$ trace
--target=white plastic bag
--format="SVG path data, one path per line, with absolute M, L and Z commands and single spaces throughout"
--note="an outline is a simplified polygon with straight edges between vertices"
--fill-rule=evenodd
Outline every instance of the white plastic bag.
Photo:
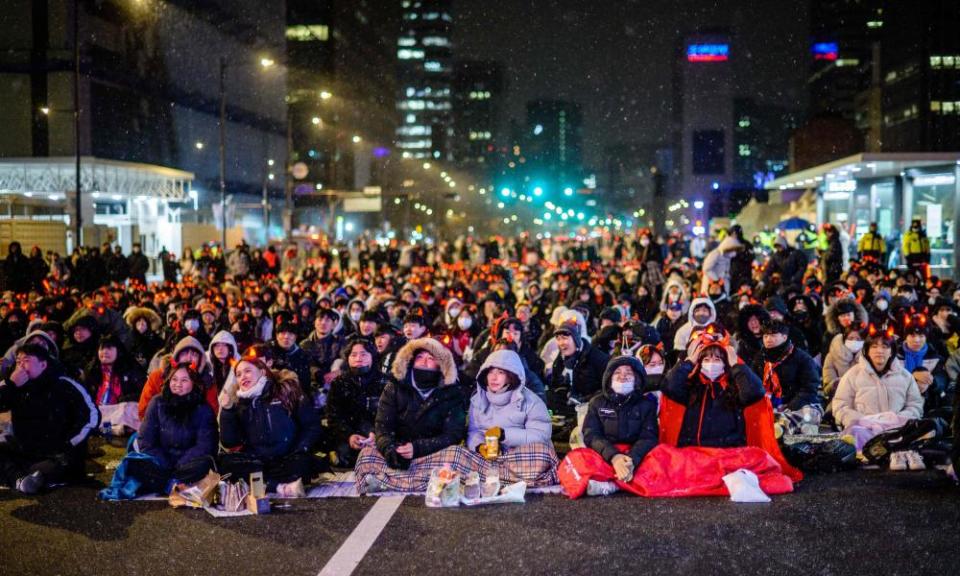
M 522 481 L 503 487 L 498 495 L 490 497 L 484 497 L 473 499 L 469 499 L 464 496 L 460 498 L 461 503 L 467 506 L 473 506 L 487 504 L 525 503 L 526 483 Z
M 738 502 L 753 503 L 755 502 L 766 503 L 772 501 L 762 490 L 759 485 L 759 478 L 752 472 L 745 469 L 740 469 L 724 476 L 723 480 L 730 494 L 731 501 Z
M 425 506 L 430 507 L 438 508 L 441 507 L 455 507 L 460 505 L 460 481 L 459 474 L 447 466 L 440 468 L 436 468 L 432 470 L 425 497 Z

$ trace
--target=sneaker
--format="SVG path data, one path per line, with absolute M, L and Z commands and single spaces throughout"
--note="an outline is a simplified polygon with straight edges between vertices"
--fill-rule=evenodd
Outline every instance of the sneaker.
M 902 453 L 905 457 L 906 462 L 910 470 L 925 470 L 926 468 L 924 461 L 920 454 L 916 451 L 910 450 Z
M 903 452 L 894 452 L 890 454 L 890 458 L 889 469 L 892 471 L 903 471 L 908 469 L 908 466 L 905 453 Z
M 40 471 L 36 471 L 17 480 L 16 485 L 16 489 L 22 493 L 25 494 L 31 495 L 39 493 L 44 487 L 45 483 L 43 475 Z
M 601 481 L 589 480 L 586 492 L 588 496 L 606 496 L 617 492 L 619 489 L 615 483 L 611 481 Z

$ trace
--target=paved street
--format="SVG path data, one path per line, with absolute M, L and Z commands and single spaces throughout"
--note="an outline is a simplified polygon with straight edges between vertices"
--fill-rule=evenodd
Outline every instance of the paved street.
M 939 472 L 902 472 L 863 471 L 808 478 L 793 495 L 778 497 L 769 505 L 734 504 L 725 499 L 647 500 L 620 495 L 572 502 L 561 496 L 529 496 L 527 504 L 473 509 L 425 509 L 422 499 L 408 496 L 360 563 L 355 574 L 415 574 L 427 570 L 447 574 L 503 574 L 502 566 L 513 566 L 516 574 L 676 573 L 771 574 L 888 574 L 951 573 L 960 561 L 960 491 L 950 486 Z M 217 520 L 202 511 L 171 510 L 164 502 L 100 503 L 95 498 L 95 486 L 65 488 L 40 497 L 28 498 L 7 490 L 0 492 L 0 574 L 222 574 L 243 573 L 306 575 L 318 574 L 376 501 L 372 498 L 300 500 L 267 516 Z M 116 456 L 111 448 L 100 461 Z

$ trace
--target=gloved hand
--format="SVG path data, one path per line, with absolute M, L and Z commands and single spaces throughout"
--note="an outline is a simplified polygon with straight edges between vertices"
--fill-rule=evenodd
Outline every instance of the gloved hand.
M 632 459 L 625 454 L 619 454 L 614 456 L 611 462 L 618 479 L 624 482 L 629 482 L 632 480 L 634 471 L 634 465 Z
M 229 409 L 233 407 L 237 400 L 237 395 L 238 385 L 235 378 L 228 378 L 218 398 L 220 406 L 225 409 Z

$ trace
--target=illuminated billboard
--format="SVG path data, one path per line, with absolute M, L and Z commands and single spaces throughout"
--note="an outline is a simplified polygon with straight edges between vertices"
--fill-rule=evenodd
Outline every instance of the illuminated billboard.
M 838 59 L 838 50 L 839 52 L 838 44 L 834 42 L 818 42 L 820 43 L 813 43 L 812 50 L 815 60 L 823 60 L 834 61 Z
M 690 62 L 719 62 L 728 60 L 729 52 L 729 44 L 690 44 L 687 48 L 687 60 Z

